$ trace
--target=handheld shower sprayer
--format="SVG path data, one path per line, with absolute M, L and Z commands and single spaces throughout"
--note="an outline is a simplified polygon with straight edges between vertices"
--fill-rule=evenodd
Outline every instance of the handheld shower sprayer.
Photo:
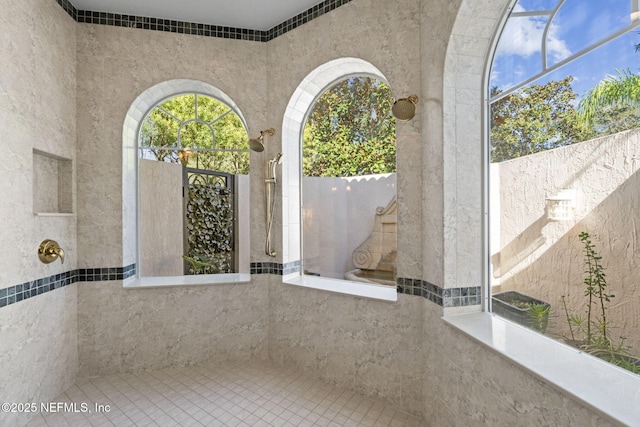
M 266 180 L 267 182 L 271 182 L 275 183 L 276 181 L 276 168 L 281 162 L 283 153 L 278 153 L 274 158 L 268 161 L 268 176 Z
M 273 216 L 275 205 L 275 196 L 274 198 L 276 187 L 276 168 L 281 162 L 283 153 L 278 153 L 274 158 L 269 160 L 267 164 L 267 177 L 265 180 L 266 204 L 267 212 L 266 211 L 267 221 L 267 229 L 265 251 L 268 256 L 275 257 L 278 253 L 272 248 L 271 239 L 271 233 L 273 222 Z

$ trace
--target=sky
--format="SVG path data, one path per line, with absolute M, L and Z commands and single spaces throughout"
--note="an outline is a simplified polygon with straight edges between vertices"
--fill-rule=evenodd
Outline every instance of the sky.
M 597 44 L 603 39 L 631 25 L 631 8 L 629 0 L 565 0 L 553 19 L 546 35 L 547 67 L 551 67 L 565 59 Z M 497 47 L 491 71 L 491 87 L 498 86 L 501 90 L 505 90 L 542 72 L 542 45 L 543 33 L 549 18 L 548 15 L 511 17 L 506 24 Z M 635 45 L 640 43 L 640 31 L 636 27 L 623 35 L 597 48 L 591 52 L 539 79 L 534 83 L 543 84 L 550 80 L 558 80 L 570 75 L 574 76 L 573 88 L 579 97 L 608 75 L 615 75 L 618 68 L 636 73 L 640 72 L 640 53 L 635 52 Z M 517 13 L 550 10 L 554 9 L 559 0 L 519 0 L 512 12 Z

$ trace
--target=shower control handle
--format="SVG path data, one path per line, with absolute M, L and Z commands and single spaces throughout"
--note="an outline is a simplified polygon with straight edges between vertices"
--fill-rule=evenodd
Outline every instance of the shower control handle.
M 38 254 L 40 261 L 46 264 L 50 263 L 54 261 L 59 258 L 62 264 L 64 263 L 64 250 L 58 246 L 60 245 L 55 241 L 50 239 L 46 239 L 39 245 L 38 250 Z

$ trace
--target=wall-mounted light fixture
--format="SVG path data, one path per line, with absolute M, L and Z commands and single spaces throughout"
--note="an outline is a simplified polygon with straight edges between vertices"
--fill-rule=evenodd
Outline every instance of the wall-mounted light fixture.
M 563 189 L 557 195 L 546 198 L 547 206 L 547 216 L 549 220 L 556 221 L 568 221 L 574 218 L 576 206 L 576 189 Z

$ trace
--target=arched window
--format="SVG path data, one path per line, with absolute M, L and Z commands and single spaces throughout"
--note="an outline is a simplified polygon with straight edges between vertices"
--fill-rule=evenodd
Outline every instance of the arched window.
M 310 238 L 302 233 L 303 223 L 309 221 L 314 214 L 306 209 L 302 200 L 311 189 L 302 182 L 303 141 L 307 119 L 315 103 L 324 93 L 338 82 L 354 77 L 370 77 L 386 83 L 384 76 L 374 65 L 357 58 L 339 58 L 321 65 L 306 76 L 295 91 L 290 100 L 285 111 L 282 127 L 282 147 L 283 151 L 282 184 L 283 234 L 282 246 L 283 270 L 283 281 L 289 284 L 394 301 L 398 299 L 396 287 L 372 284 L 363 282 L 347 282 L 342 279 L 322 275 L 316 271 L 309 271 L 305 274 L 303 262 L 306 256 L 303 252 L 309 250 L 304 241 Z M 333 252 L 324 252 L 321 256 L 327 258 L 333 257 Z M 304 263 L 309 266 L 308 258 Z
M 634 327 L 640 320 L 623 306 L 631 299 L 638 305 L 637 279 L 640 269 L 638 259 L 636 229 L 640 220 L 638 171 L 640 164 L 640 95 L 638 9 L 636 1 L 521 0 L 514 3 L 492 55 L 488 92 L 489 140 L 490 275 L 493 312 L 566 342 L 640 374 L 640 331 Z
M 302 187 L 303 267 L 305 274 L 391 286 L 395 289 L 397 218 L 395 206 L 396 188 L 396 124 L 391 112 L 393 98 L 389 85 L 370 76 L 350 76 L 339 81 L 324 90 L 308 113 L 303 133 L 302 150 Z
M 163 82 L 147 89 L 137 97 L 128 111 L 123 128 L 123 258 L 136 260 L 136 280 L 126 282 L 124 287 L 241 282 L 249 281 L 249 153 L 246 123 L 239 109 L 229 96 L 209 84 L 193 80 L 183 79 Z
M 148 113 L 141 126 L 139 140 L 140 158 L 139 162 L 141 235 L 141 250 L 140 271 L 143 276 L 175 276 L 183 274 L 207 274 L 234 273 L 238 271 L 239 240 L 236 228 L 238 224 L 238 191 L 246 186 L 243 179 L 248 180 L 249 154 L 247 132 L 238 115 L 225 103 L 209 96 L 194 93 L 175 96 L 158 104 Z

